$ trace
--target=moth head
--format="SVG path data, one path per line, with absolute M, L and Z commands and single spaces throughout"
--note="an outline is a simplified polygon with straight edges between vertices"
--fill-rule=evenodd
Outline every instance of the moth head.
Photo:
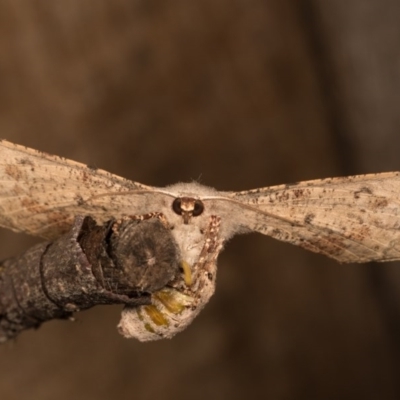
M 204 205 L 202 201 L 198 199 L 195 199 L 191 197 L 178 197 L 173 201 L 172 206 L 173 211 L 177 214 L 182 216 L 184 224 L 188 224 L 192 217 L 196 217 L 202 214 L 204 210 Z

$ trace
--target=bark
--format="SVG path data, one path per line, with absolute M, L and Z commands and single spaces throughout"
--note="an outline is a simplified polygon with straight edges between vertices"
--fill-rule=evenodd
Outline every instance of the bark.
M 151 293 L 160 289 L 173 279 L 179 270 L 179 251 L 171 233 L 158 219 L 139 220 L 129 220 L 121 223 L 111 222 L 100 227 L 89 217 L 77 217 L 74 225 L 69 232 L 53 242 L 47 242 L 34 246 L 20 256 L 0 262 L 0 343 L 13 338 L 26 329 L 39 327 L 43 322 L 53 319 L 63 319 L 70 318 L 74 312 L 84 310 L 100 304 L 120 304 L 136 306 L 150 303 Z

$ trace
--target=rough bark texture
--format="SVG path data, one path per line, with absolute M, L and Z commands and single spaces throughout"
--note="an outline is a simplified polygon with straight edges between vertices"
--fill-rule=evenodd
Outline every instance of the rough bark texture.
M 398 0 L 212 0 L 192 1 L 130 0 L 64 1 L 2 0 L 0 6 L 0 135 L 8 140 L 84 162 L 143 183 L 159 186 L 195 179 L 221 190 L 239 190 L 330 176 L 399 170 L 400 127 L 399 100 L 400 13 Z M 115 330 L 120 309 L 100 306 L 79 315 L 84 324 L 49 323 L 21 335 L 15 345 L 0 347 L 0 397 L 5 399 L 138 398 L 188 399 L 221 398 L 260 398 L 295 400 L 328 399 L 396 400 L 400 398 L 400 269 L 397 263 L 374 265 L 342 265 L 257 234 L 234 238 L 220 256 L 216 294 L 194 324 L 173 340 L 145 345 L 121 339 Z M 4 231 L 0 242 L 2 259 L 24 251 L 32 241 Z
M 150 304 L 150 294 L 160 289 L 173 279 L 179 268 L 179 256 L 178 249 L 169 230 L 159 220 L 129 221 L 119 224 L 109 224 L 105 226 L 99 226 L 90 218 L 77 217 L 74 226 L 69 233 L 52 242 L 41 243 L 33 247 L 18 257 L 6 260 L 0 263 L 0 343 L 13 338 L 26 329 L 37 328 L 47 320 L 72 318 L 73 313 L 87 309 L 97 305 L 122 304 L 132 306 Z M 155 264 L 147 265 L 149 254 L 157 260 Z

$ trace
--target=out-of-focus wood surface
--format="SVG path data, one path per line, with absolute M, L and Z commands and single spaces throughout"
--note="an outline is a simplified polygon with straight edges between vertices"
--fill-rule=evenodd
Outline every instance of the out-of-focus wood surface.
M 0 2 L 0 137 L 86 163 L 146 184 L 163 185 L 195 179 L 221 190 L 237 190 L 329 176 L 399 170 L 400 130 L 400 9 L 396 0 L 287 0 L 175 1 L 143 0 L 53 1 L 4 0 Z M 291 400 L 330 399 L 398 399 L 400 395 L 400 264 L 341 265 L 322 257 L 256 234 L 233 239 L 220 258 L 217 294 L 191 327 L 173 340 L 147 344 L 125 340 L 115 332 L 120 309 L 102 307 L 77 315 L 77 323 L 52 322 L 0 348 L 0 398 L 5 399 L 147 399 L 262 398 Z M 22 251 L 36 240 L 1 230 L 0 257 L 4 258 Z

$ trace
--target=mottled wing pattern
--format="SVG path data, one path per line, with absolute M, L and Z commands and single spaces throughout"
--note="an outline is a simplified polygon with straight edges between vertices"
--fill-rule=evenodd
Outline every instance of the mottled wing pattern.
M 390 261 L 400 258 L 400 202 L 397 197 L 400 190 L 400 177 L 398 172 L 318 180 L 238 192 L 218 192 L 197 184 L 180 184 L 164 189 L 149 187 L 119 177 L 102 170 L 90 168 L 82 164 L 0 140 L 0 226 L 47 238 L 53 238 L 68 230 L 75 215 L 90 215 L 100 222 L 126 215 L 134 215 L 157 212 L 171 213 L 171 198 L 184 195 L 201 199 L 205 205 L 205 212 L 199 217 L 193 218 L 190 224 L 202 226 L 212 214 L 221 217 L 221 238 L 226 239 L 236 233 L 256 231 L 328 256 L 342 262 Z
M 244 211 L 238 215 L 238 223 L 245 229 L 259 232 L 302 247 L 315 252 L 324 254 L 341 262 L 387 261 L 400 259 L 400 174 L 397 172 L 385 173 L 310 181 L 291 185 L 282 185 L 229 194 L 228 197 Z
M 101 223 L 112 217 L 117 218 L 122 215 L 140 214 L 152 211 L 150 202 L 159 196 L 165 196 L 154 189 L 119 177 L 102 170 L 90 168 L 85 165 L 60 157 L 51 155 L 2 140 L 0 144 L 0 225 L 13 230 L 47 238 L 53 238 L 68 230 L 71 225 L 75 215 L 91 215 Z

